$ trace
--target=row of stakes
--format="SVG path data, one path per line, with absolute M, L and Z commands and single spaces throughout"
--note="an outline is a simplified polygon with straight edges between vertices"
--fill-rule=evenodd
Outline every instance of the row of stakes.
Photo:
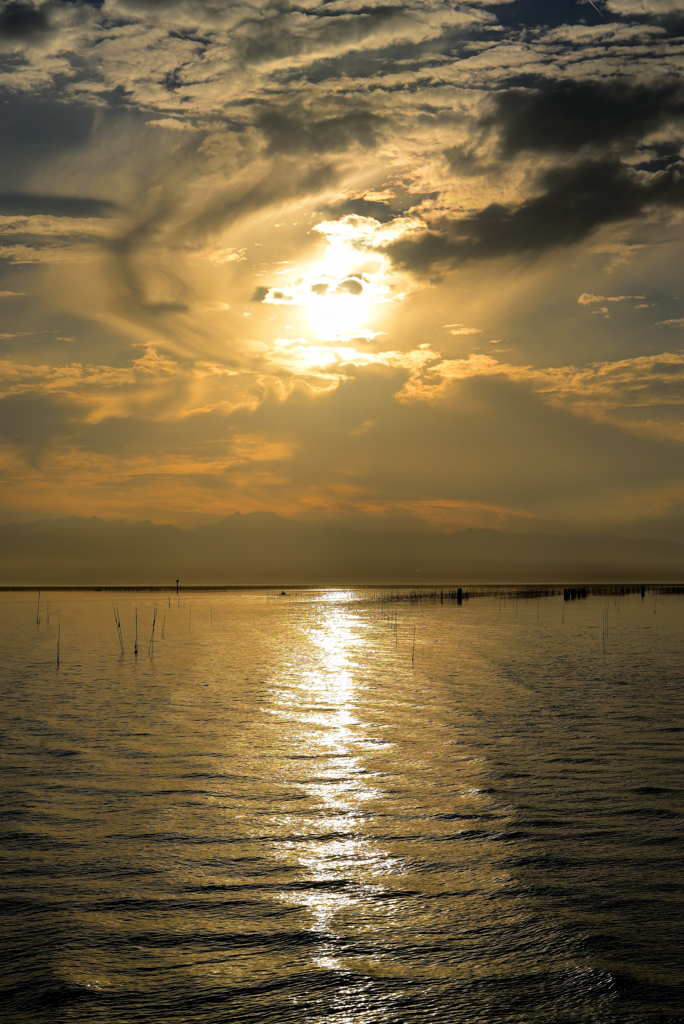
M 150 640 L 148 644 L 148 655 L 153 657 L 154 649 L 156 624 L 159 607 L 159 602 L 154 603 Z M 121 621 L 118 606 L 113 603 L 113 609 L 118 638 L 122 657 L 125 653 Z M 609 627 L 608 605 L 607 604 L 602 614 L 602 646 L 604 651 Z M 135 612 L 135 627 L 134 656 L 139 654 L 138 634 L 138 611 L 136 605 Z M 398 639 L 398 618 L 396 612 L 392 615 L 388 614 L 384 617 L 391 619 L 396 643 Z M 58 667 L 60 663 L 61 623 L 61 617 L 58 621 L 57 651 L 56 662 Z M 36 624 L 40 626 L 41 618 L 41 593 L 39 589 L 36 617 Z M 412 667 L 415 663 L 416 626 L 413 630 L 411 660 Z M 46 625 L 50 620 L 50 604 L 45 605 Z M 657 614 L 657 592 L 652 614 Z M 162 627 L 162 640 L 165 635 L 165 615 Z M 190 607 L 188 625 L 190 629 L 191 617 L 191 609 Z M 539 618 L 539 598 L 537 604 L 537 618 Z M 213 605 L 211 611 L 211 620 L 213 623 Z M 564 605 L 562 611 L 562 621 L 564 621 Z M 586 592 L 576 596 L 586 597 Z M 564 595 L 564 603 L 568 600 L 568 596 Z M 501 610 L 501 599 L 499 599 L 499 610 Z M 517 616 L 517 599 L 515 599 L 516 612 Z M 642 600 L 644 587 L 642 587 Z M 619 612 L 619 600 L 617 604 Z
M 58 629 L 57 646 L 56 663 L 58 667 L 60 663 L 61 625 L 61 616 L 58 619 Z M 41 621 L 41 593 L 39 589 L 38 594 L 38 599 L 36 615 L 36 625 L 40 625 Z M 50 619 L 50 604 L 45 605 L 46 623 L 49 626 Z
M 123 657 L 125 652 L 120 614 L 118 606 L 114 603 L 113 610 L 121 654 Z M 152 657 L 154 653 L 155 633 L 156 625 L 159 608 L 159 602 L 154 603 L 151 634 L 148 646 L 148 654 Z M 58 626 L 56 664 L 60 666 L 61 630 L 61 617 L 58 617 Z M 137 656 L 139 652 L 138 633 L 138 610 L 136 605 L 135 612 L 135 630 L 134 655 Z M 41 592 L 39 589 L 36 616 L 36 626 L 41 625 Z M 48 602 L 44 607 L 44 612 L 47 626 L 50 621 L 50 606 Z M 165 630 L 165 615 L 162 627 L 162 638 L 164 638 Z M 189 629 L 190 625 L 191 608 L 189 608 Z M 213 621 L 213 606 L 212 608 L 212 623 Z M 182 602 L 183 608 L 186 602 Z

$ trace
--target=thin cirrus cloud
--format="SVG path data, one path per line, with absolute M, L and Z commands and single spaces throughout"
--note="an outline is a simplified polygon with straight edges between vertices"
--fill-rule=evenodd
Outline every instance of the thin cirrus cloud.
M 0 132 L 0 296 L 3 306 L 0 412 L 0 467 L 6 519 L 54 508 L 191 521 L 193 514 L 276 507 L 292 515 L 335 517 L 339 511 L 440 508 L 440 527 L 477 524 L 478 508 L 506 520 L 606 528 L 638 519 L 666 531 L 680 514 L 683 380 L 676 333 L 683 320 L 676 269 L 682 258 L 684 98 L 678 61 L 684 34 L 679 8 L 668 0 L 610 0 L 598 11 L 588 3 L 403 3 L 374 7 L 347 0 L 326 4 L 219 3 L 214 0 L 104 0 L 100 2 L 0 1 Z M 505 339 L 505 354 L 486 340 Z
M 630 299 L 642 299 L 646 296 L 640 295 L 632 295 L 610 296 L 596 295 L 584 292 L 578 297 L 577 302 L 581 305 L 588 306 L 596 303 L 609 302 L 621 302 Z

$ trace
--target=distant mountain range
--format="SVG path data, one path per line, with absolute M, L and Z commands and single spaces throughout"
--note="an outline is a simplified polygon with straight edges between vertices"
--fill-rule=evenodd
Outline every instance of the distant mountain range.
M 173 585 L 179 577 L 182 585 L 417 584 L 536 582 L 681 582 L 684 578 L 684 544 L 654 539 L 632 539 L 611 535 L 509 533 L 487 529 L 468 529 L 449 534 L 427 533 L 374 533 L 331 526 L 301 524 L 268 512 L 236 514 L 189 531 L 170 525 L 75 517 L 0 526 L 0 586 L 33 585 Z

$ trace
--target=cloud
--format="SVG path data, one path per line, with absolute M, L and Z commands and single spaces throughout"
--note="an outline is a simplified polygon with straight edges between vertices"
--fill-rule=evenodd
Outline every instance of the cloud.
M 641 295 L 605 296 L 600 296 L 589 293 L 583 293 L 578 297 L 577 302 L 582 305 L 588 305 L 601 302 L 619 302 L 631 299 L 640 299 L 645 297 Z
M 46 9 L 48 5 L 38 6 L 32 3 L 15 2 L 11 0 L 0 7 L 0 38 L 5 37 L 12 40 L 30 41 L 47 33 L 51 27 L 47 16 Z
M 252 214 L 277 204 L 282 204 L 318 194 L 328 189 L 336 182 L 338 175 L 335 167 L 327 163 L 310 166 L 284 160 L 280 160 L 269 166 L 257 179 L 242 183 L 213 198 L 204 208 L 200 209 L 184 227 L 184 231 L 191 235 L 213 233 L 220 227 L 226 227 Z
M 41 465 L 40 492 L 63 504 L 64 489 L 83 498 L 94 489 L 103 501 L 137 503 L 154 492 L 157 505 L 172 508 L 179 486 L 186 502 L 218 512 L 226 501 L 246 507 L 276 507 L 289 514 L 314 506 L 331 509 L 376 503 L 452 502 L 498 508 L 529 517 L 563 509 L 565 517 L 584 516 L 598 504 L 620 510 L 636 491 L 643 505 L 645 490 L 672 483 L 681 449 L 651 430 L 647 437 L 618 420 L 625 407 L 650 409 L 652 402 L 681 402 L 684 395 L 684 356 L 675 354 L 577 367 L 535 369 L 502 363 L 490 356 L 474 355 L 464 360 L 445 360 L 426 346 L 408 353 L 359 351 L 351 346 L 318 346 L 282 341 L 279 372 L 246 375 L 213 364 L 189 364 L 149 348 L 128 366 L 0 364 L 0 431 L 10 448 L 0 451 L 0 478 L 8 471 L 27 488 L 35 486 L 31 466 Z M 312 389 L 300 378 L 307 359 L 311 368 L 331 372 L 328 388 Z M 282 390 L 283 371 L 288 365 L 299 381 Z M 16 462 L 16 452 L 25 452 L 26 465 Z
M 4 62 L 0 71 L 0 256 L 4 288 L 32 299 L 19 305 L 5 295 L 1 370 L 8 489 L 24 451 L 51 452 L 24 484 L 51 502 L 149 502 L 152 493 L 219 512 L 227 501 L 292 510 L 363 502 L 374 507 L 516 509 L 525 515 L 575 500 L 593 511 L 677 476 L 682 386 L 679 357 L 643 354 L 666 336 L 641 318 L 574 317 L 575 302 L 594 313 L 646 291 L 664 326 L 680 327 L 676 268 L 681 263 L 683 98 L 675 6 L 658 0 L 611 0 L 604 20 L 586 3 L 521 0 L 495 5 L 440 2 L 372 5 L 356 0 L 291 5 L 262 0 L 107 0 L 103 3 L 0 2 Z M 44 419 L 45 431 L 23 443 L 12 439 L 31 414 Z M 492 348 L 463 360 L 448 358 L 481 333 Z M 610 280 L 598 251 L 615 256 Z
M 31 216 L 36 215 L 49 215 L 57 217 L 83 218 L 112 216 L 120 210 L 118 204 L 106 199 L 76 196 L 45 195 L 17 192 L 10 193 L 0 192 L 0 214 Z
M 268 152 L 290 154 L 302 151 L 319 154 L 344 151 L 352 147 L 371 148 L 375 146 L 385 119 L 367 110 L 348 111 L 335 116 L 308 120 L 300 112 L 296 115 L 286 110 L 269 109 L 260 116 L 258 124 L 268 139 Z
M 436 217 L 422 234 L 400 239 L 387 245 L 386 251 L 398 266 L 417 271 L 427 271 L 436 266 L 457 266 L 470 261 L 525 254 L 539 254 L 556 247 L 573 245 L 585 239 L 600 226 L 632 219 L 640 215 L 651 205 L 680 206 L 684 201 L 684 179 L 677 168 L 642 178 L 615 160 L 589 160 L 570 167 L 558 167 L 543 171 L 538 178 L 540 194 L 524 201 L 516 207 L 491 204 L 472 216 L 462 218 Z
M 610 11 L 622 17 L 632 17 L 654 19 L 675 31 L 681 28 L 684 11 L 681 0 L 607 0 L 607 6 Z
M 495 110 L 481 119 L 481 127 L 497 129 L 502 155 L 509 158 L 526 150 L 540 153 L 560 153 L 575 154 L 584 147 L 593 147 L 604 150 L 614 143 L 634 143 L 649 133 L 671 121 L 680 121 L 684 115 L 684 92 L 680 81 L 674 79 L 651 84 L 604 80 L 554 82 L 542 89 L 511 89 L 495 94 L 492 101 Z
M 230 263 L 243 261 L 246 257 L 246 253 L 245 249 L 227 248 L 209 248 L 195 251 L 191 255 L 191 259 L 196 260 L 205 260 L 216 266 L 221 266 Z
M 186 121 L 182 121 L 177 118 L 170 117 L 166 118 L 153 119 L 146 122 L 149 126 L 157 127 L 174 131 L 196 131 L 197 127 Z
M 24 450 L 29 463 L 34 467 L 38 466 L 45 451 L 58 440 L 62 442 L 78 430 L 78 420 L 83 413 L 79 408 L 60 396 L 28 394 L 22 395 L 10 395 L 0 398 L 0 437 Z
M 95 253 L 91 246 L 83 245 L 62 246 L 56 245 L 30 246 L 21 244 L 14 245 L 0 245 L 0 258 L 15 264 L 36 264 L 87 263 L 92 261 Z
M 517 366 L 501 362 L 491 355 L 473 354 L 461 359 L 428 360 L 415 364 L 401 394 L 406 401 L 446 401 L 454 383 L 476 377 L 503 377 L 526 386 L 552 404 L 597 421 L 608 421 L 632 432 L 668 433 L 684 442 L 684 430 L 678 421 L 669 429 L 658 424 L 647 425 L 642 418 L 627 415 L 628 410 L 665 409 L 669 406 L 684 410 L 684 353 L 665 353 L 615 361 L 593 363 L 583 367 L 572 366 L 548 367 Z M 683 321 L 672 323 L 676 326 L 684 325 Z
M 448 324 L 443 326 L 450 329 L 450 334 L 457 336 L 464 335 L 472 335 L 482 333 L 482 329 L 465 327 L 461 324 Z

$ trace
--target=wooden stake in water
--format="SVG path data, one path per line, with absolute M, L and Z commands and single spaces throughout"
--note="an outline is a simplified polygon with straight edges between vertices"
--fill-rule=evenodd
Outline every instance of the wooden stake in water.
M 415 643 L 416 629 L 414 625 L 413 636 L 412 658 L 412 665 L 414 664 L 415 656 Z
M 38 599 L 36 619 L 36 624 L 39 625 L 40 623 L 40 605 L 41 593 L 39 589 L 38 592 Z
M 117 631 L 120 647 L 122 658 L 124 655 L 124 648 L 120 618 L 117 606 L 113 604 L 115 621 L 117 627 Z
M 154 647 L 154 637 L 156 620 L 158 608 L 157 602 L 155 602 L 153 614 L 153 618 L 151 636 L 150 641 L 148 647 L 148 654 L 153 657 Z
M 58 624 L 58 630 L 57 653 L 57 665 L 59 668 L 60 662 L 60 652 L 61 630 L 61 619 Z
M 138 624 L 137 605 L 135 611 L 135 636 L 134 655 L 137 656 L 138 654 Z

